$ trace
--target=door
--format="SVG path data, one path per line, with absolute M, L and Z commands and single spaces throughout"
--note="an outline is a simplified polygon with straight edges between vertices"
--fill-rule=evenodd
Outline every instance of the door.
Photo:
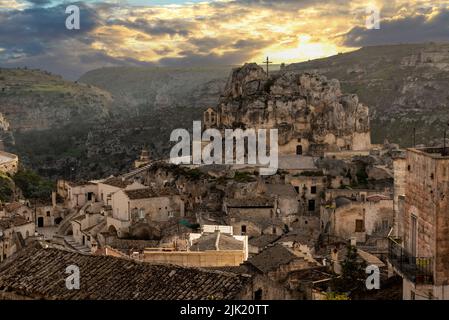
M 42 217 L 38 217 L 38 227 L 43 227 L 44 225 L 44 218 Z
M 411 232 L 410 241 L 411 249 L 410 247 L 411 255 L 414 257 L 416 257 L 416 252 L 417 238 L 417 220 L 416 216 L 412 215 L 411 216 Z
M 296 153 L 297 155 L 301 155 L 303 154 L 303 150 L 302 145 L 297 145 L 296 149 Z

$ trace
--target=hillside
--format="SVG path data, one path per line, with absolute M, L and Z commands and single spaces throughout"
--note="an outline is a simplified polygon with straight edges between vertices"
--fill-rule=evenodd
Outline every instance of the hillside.
M 89 129 L 101 123 L 109 121 L 112 98 L 108 92 L 89 85 L 64 80 L 59 76 L 40 70 L 16 69 L 0 69 L 0 137 L 3 141 L 7 150 L 18 154 L 22 164 L 38 169 L 49 165 L 53 166 L 55 172 L 59 172 L 61 168 L 60 162 L 69 163 L 69 157 L 78 157 L 85 152 L 84 144 Z
M 373 142 L 380 143 L 387 139 L 391 142 L 399 143 L 403 146 L 411 146 L 413 142 L 413 128 L 416 128 L 416 143 L 437 144 L 442 143 L 443 132 L 449 117 L 449 59 L 449 44 L 441 44 L 429 43 L 427 44 L 408 44 L 368 47 L 352 52 L 312 61 L 289 65 L 285 69 L 301 72 L 318 72 L 330 78 L 335 78 L 339 80 L 344 91 L 357 94 L 361 102 L 369 106 L 370 110 L 372 137 Z
M 109 105 L 112 101 L 110 94 L 92 86 L 63 80 L 60 76 L 56 76 L 44 71 L 20 69 L 0 69 L 0 112 L 8 122 L 12 131 L 43 130 L 53 128 L 59 128 L 75 122 L 88 122 L 92 123 L 100 119 L 107 119 L 109 112 Z
M 131 110 L 136 114 L 143 113 L 156 109 L 184 107 L 203 108 L 216 104 L 227 77 L 232 67 L 222 67 L 187 68 L 116 67 L 99 69 L 88 72 L 80 78 L 79 82 L 93 85 L 108 91 L 114 96 L 116 111 L 124 111 L 128 114 Z

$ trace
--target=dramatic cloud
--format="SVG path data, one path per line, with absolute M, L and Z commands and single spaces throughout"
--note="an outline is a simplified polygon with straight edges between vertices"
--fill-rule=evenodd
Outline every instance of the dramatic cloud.
M 288 63 L 323 57 L 352 50 L 367 45 L 403 42 L 440 41 L 448 39 L 448 16 L 447 1 L 371 0 L 272 0 L 156 1 L 130 0 L 121 2 L 116 0 L 91 0 L 77 3 L 81 9 L 81 30 L 66 30 L 65 25 L 65 7 L 70 2 L 51 0 L 0 0 L 0 66 L 24 66 L 45 68 L 73 79 L 89 69 L 113 65 L 184 65 L 237 64 L 254 61 L 261 62 L 267 55 L 276 63 Z M 381 9 L 381 30 L 368 30 L 365 26 L 367 5 L 375 5 Z
M 449 41 L 449 10 L 444 9 L 434 14 L 418 14 L 411 16 L 401 17 L 389 20 L 383 21 L 380 30 L 370 30 L 360 27 L 355 27 L 344 36 L 344 44 L 351 47 L 358 47 L 374 45 L 401 43 L 440 41 Z

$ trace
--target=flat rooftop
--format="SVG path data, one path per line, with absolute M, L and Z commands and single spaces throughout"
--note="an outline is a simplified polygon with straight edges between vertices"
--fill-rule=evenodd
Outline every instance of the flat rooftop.
M 449 147 L 448 145 L 444 151 L 444 147 L 434 147 L 414 148 L 408 148 L 407 151 L 419 154 L 430 157 L 434 159 L 438 159 L 449 160 Z

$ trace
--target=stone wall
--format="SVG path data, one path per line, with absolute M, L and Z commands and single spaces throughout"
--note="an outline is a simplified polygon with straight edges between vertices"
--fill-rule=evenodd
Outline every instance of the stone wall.
M 421 257 L 432 257 L 434 261 L 433 267 L 434 271 L 434 281 L 436 285 L 440 285 L 449 280 L 449 157 L 443 157 L 437 154 L 414 149 L 409 149 L 406 156 L 407 166 L 405 194 L 403 216 L 403 231 L 404 247 L 413 253 L 416 249 L 416 256 Z M 417 228 L 416 237 L 416 248 L 412 248 L 412 240 L 411 236 L 412 224 L 412 217 L 416 217 L 416 224 Z
M 173 264 L 188 267 L 214 267 L 237 266 L 244 262 L 244 250 L 210 251 L 200 251 L 196 252 L 192 251 L 174 251 L 170 252 L 154 251 L 150 251 L 144 250 L 144 261 L 152 263 L 160 263 Z
M 18 170 L 19 163 L 19 159 L 16 155 L 2 151 L 0 151 L 0 171 L 11 174 L 11 175 L 15 174 Z

